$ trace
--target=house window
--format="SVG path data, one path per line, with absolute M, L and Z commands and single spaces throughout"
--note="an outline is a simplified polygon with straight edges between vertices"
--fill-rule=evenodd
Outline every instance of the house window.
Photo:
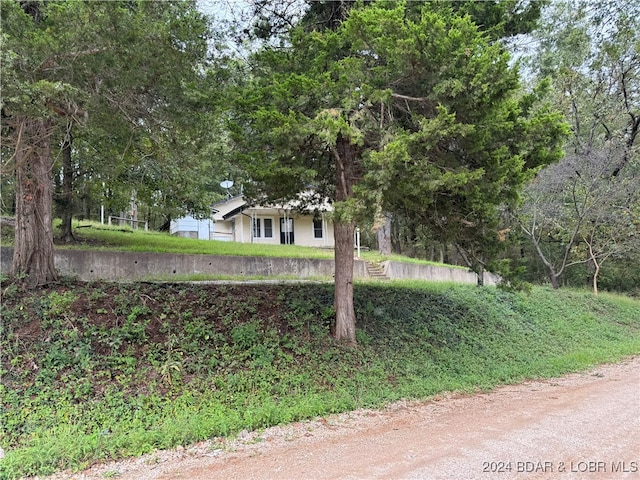
M 273 218 L 252 218 L 252 229 L 254 238 L 273 238 Z
M 264 218 L 263 221 L 263 233 L 265 238 L 273 238 L 273 220 L 270 218 Z
M 322 219 L 313 219 L 313 234 L 315 239 L 322 239 L 323 237 L 323 223 Z

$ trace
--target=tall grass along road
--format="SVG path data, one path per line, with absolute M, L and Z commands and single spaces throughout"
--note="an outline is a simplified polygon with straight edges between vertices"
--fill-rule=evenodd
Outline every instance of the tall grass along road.
M 347 414 L 329 416 L 322 422 L 302 422 L 289 426 L 271 428 L 253 435 L 240 435 L 241 440 L 220 445 L 201 444 L 193 448 L 162 452 L 135 461 L 103 466 L 72 478 L 103 479 L 108 472 L 118 472 L 118 478 L 131 480 L 188 479 L 194 480 L 339 479 L 514 479 L 631 479 L 640 476 L 640 356 L 623 364 L 603 366 L 585 373 L 501 388 L 486 394 L 439 396 L 429 402 L 400 402 L 380 411 L 362 410 Z

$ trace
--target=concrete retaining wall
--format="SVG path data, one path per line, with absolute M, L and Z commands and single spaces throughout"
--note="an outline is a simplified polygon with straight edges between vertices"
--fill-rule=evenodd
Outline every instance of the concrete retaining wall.
M 154 253 L 56 249 L 54 256 L 55 267 L 61 275 L 74 276 L 84 281 L 97 280 L 108 280 L 112 281 L 154 279 L 160 276 L 164 279 L 169 279 L 173 276 L 182 276 L 196 274 L 235 276 L 293 276 L 299 278 L 322 277 L 331 277 L 334 273 L 334 260 L 324 259 L 198 255 L 184 254 L 158 254 Z M 442 266 L 426 265 L 388 261 L 383 263 L 386 277 L 393 279 L 415 279 L 477 284 L 477 275 L 465 269 Z M 10 270 L 13 252 L 12 248 L 0 247 L 1 271 L 6 273 Z M 356 258 L 354 266 L 354 278 L 369 278 L 365 262 Z M 485 272 L 485 285 L 495 285 L 499 277 Z
M 253 257 L 147 253 L 56 249 L 54 256 L 55 267 L 61 275 L 75 276 L 82 280 L 138 280 L 161 276 L 165 278 L 180 275 L 200 274 L 245 276 L 269 276 L 290 275 L 301 278 L 324 276 L 332 277 L 334 270 L 334 260 L 266 257 Z M 13 248 L 1 247 L 1 272 L 8 272 L 11 267 Z M 368 276 L 364 261 L 355 260 L 354 276 L 362 278 Z
M 431 265 L 406 263 L 398 262 L 388 261 L 384 263 L 384 271 L 387 276 L 392 279 L 414 279 L 434 281 L 446 281 L 458 283 L 464 283 L 477 284 L 478 277 L 476 273 L 465 269 Z M 484 285 L 494 285 L 498 283 L 500 277 L 485 271 L 484 278 Z

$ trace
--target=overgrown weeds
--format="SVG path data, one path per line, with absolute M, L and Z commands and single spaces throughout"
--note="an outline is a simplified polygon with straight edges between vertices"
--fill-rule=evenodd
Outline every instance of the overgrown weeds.
M 491 288 L 414 282 L 357 285 L 355 298 L 358 321 L 358 347 L 347 347 L 331 339 L 333 291 L 329 284 L 274 285 L 220 285 L 69 283 L 28 294 L 3 283 L 1 347 L 1 444 L 7 455 L 0 463 L 0 478 L 47 474 L 62 469 L 80 469 L 98 461 L 130 456 L 205 439 L 360 407 L 374 407 L 403 398 L 422 398 L 447 390 L 474 391 L 509 382 L 561 374 L 640 352 L 640 302 L 611 295 L 593 296 L 586 292 L 535 288 L 528 295 Z

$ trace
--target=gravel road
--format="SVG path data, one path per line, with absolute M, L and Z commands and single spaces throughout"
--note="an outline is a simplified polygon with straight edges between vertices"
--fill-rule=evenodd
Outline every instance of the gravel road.
M 619 364 L 601 366 L 588 372 L 547 380 L 502 387 L 491 392 L 471 395 L 450 394 L 424 402 L 400 402 L 382 410 L 363 410 L 270 429 L 260 432 L 244 432 L 234 441 L 211 440 L 191 447 L 154 453 L 138 459 L 94 467 L 82 473 L 50 478 L 93 479 L 115 478 L 136 480 L 297 479 L 640 479 L 640 356 Z

